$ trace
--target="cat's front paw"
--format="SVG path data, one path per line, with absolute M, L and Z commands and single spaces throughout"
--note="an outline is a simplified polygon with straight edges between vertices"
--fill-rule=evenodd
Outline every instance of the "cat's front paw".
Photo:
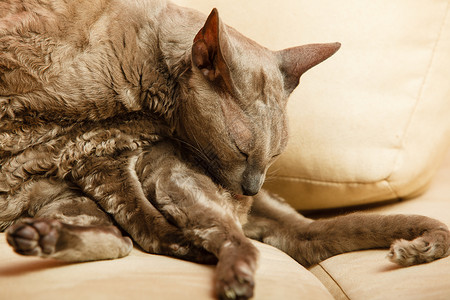
M 426 263 L 450 255 L 450 235 L 448 230 L 443 228 L 425 234 L 411 241 L 403 240 L 403 239 L 395 241 L 391 246 L 388 256 L 389 260 L 402 266 L 409 266 L 417 264 Z
M 217 294 L 220 299 L 248 299 L 253 296 L 254 284 L 254 278 L 259 252 L 251 243 L 244 243 L 239 246 L 234 245 L 230 243 L 226 243 L 222 249 L 216 271 L 216 290 Z
M 33 219 L 24 219 L 19 223 L 12 226 L 7 230 L 6 235 L 8 244 L 13 247 L 14 251 L 19 254 L 26 255 L 43 256 L 47 256 L 55 252 L 56 244 L 58 239 L 61 226 L 60 222 L 55 220 Z
M 219 299 L 248 299 L 253 296 L 254 282 L 253 274 L 254 272 L 250 266 L 243 261 L 239 261 L 234 264 L 228 267 L 224 267 L 218 266 L 220 270 L 217 275 L 216 289 L 218 293 Z

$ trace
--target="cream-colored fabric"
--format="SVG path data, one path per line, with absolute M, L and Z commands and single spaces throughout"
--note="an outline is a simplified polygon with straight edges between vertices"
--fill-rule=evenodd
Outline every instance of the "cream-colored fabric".
M 16 300 L 29 299 L 55 300 L 106 299 L 110 300 L 137 299 L 213 299 L 213 285 L 214 267 L 202 265 L 162 256 L 148 254 L 134 249 L 130 256 L 118 260 L 102 261 L 78 264 L 66 264 L 51 260 L 20 256 L 14 253 L 6 243 L 4 234 L 0 233 L 0 299 Z M 256 275 L 255 299 L 322 299 L 333 300 L 332 296 L 317 278 L 284 253 L 270 246 L 255 242 L 261 253 L 260 262 Z
M 330 290 L 335 293 L 335 299 L 337 299 L 368 300 L 402 299 L 415 300 L 428 299 L 439 300 L 448 300 L 450 293 L 450 276 L 448 271 L 450 267 L 450 259 L 443 259 L 429 264 L 406 268 L 402 268 L 389 263 L 386 259 L 386 251 L 378 250 L 369 250 L 364 252 L 354 252 L 341 256 L 337 256 L 333 260 L 324 262 L 320 264 L 339 286 L 341 290 Z M 312 272 L 316 274 L 318 266 Z
M 343 254 L 328 259 L 310 269 L 329 289 L 336 299 L 362 299 L 366 300 L 381 299 L 450 299 L 450 257 L 445 258 L 428 264 L 405 268 L 401 268 L 389 262 L 386 258 L 387 250 L 369 250 Z M 442 167 L 433 181 L 429 190 L 418 198 L 370 209 L 369 212 L 388 214 L 398 213 L 409 214 L 421 214 L 436 218 L 450 226 L 450 152 L 449 152 Z
M 450 20 L 448 0 L 344 1 L 323 0 L 319 1 L 295 0 L 276 1 L 268 0 L 176 0 L 180 4 L 196 8 L 208 14 L 212 7 L 217 7 L 222 20 L 262 44 L 274 50 L 307 43 L 340 41 L 343 47 L 333 57 L 303 75 L 300 85 L 292 95 L 288 106 L 290 118 L 290 143 L 286 152 L 271 169 L 266 187 L 284 197 L 297 208 L 305 210 L 362 204 L 400 197 L 410 197 L 423 191 L 435 172 L 450 141 Z

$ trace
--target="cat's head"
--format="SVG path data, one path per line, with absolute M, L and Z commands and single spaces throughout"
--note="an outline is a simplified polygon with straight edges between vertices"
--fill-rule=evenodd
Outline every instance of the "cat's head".
M 328 58 L 339 49 L 340 43 L 307 45 L 274 52 L 261 46 L 221 23 L 215 8 L 209 16 L 204 26 L 195 37 L 192 48 L 192 69 L 184 89 L 186 94 L 183 106 L 183 116 L 179 132 L 184 140 L 196 148 L 197 163 L 207 170 L 217 182 L 235 194 L 254 195 L 259 191 L 264 181 L 267 169 L 282 152 L 286 146 L 288 137 L 286 110 L 287 99 L 298 84 L 301 75 L 310 68 Z

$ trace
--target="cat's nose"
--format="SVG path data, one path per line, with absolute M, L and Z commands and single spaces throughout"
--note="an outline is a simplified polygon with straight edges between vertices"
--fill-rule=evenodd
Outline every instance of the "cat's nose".
M 252 196 L 256 195 L 259 191 L 260 189 L 258 185 L 258 187 L 254 186 L 246 186 L 242 185 L 241 188 L 242 186 L 243 195 L 248 196 Z
M 254 174 L 250 176 L 246 176 L 241 184 L 242 191 L 244 195 L 249 196 L 253 196 L 257 194 L 261 188 L 262 185 L 264 181 L 264 175 L 262 174 Z

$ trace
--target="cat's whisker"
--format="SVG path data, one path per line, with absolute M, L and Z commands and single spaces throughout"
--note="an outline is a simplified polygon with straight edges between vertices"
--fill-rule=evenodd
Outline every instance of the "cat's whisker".
M 180 143 L 181 143 L 186 146 L 192 150 L 196 153 L 200 155 L 202 159 L 208 162 L 211 160 L 206 156 L 202 150 L 201 152 L 201 150 L 190 143 L 178 138 L 174 137 L 170 137 L 171 139 Z
M 227 179 L 227 174 L 218 166 L 217 165 L 215 169 L 214 167 L 214 172 L 211 172 L 210 167 L 211 167 L 218 163 L 218 159 L 215 153 L 205 153 L 198 140 L 195 135 L 191 132 L 189 132 L 190 136 L 192 137 L 194 141 L 197 146 L 195 146 L 189 143 L 185 142 L 184 143 L 196 151 L 203 159 L 208 165 L 207 171 L 211 177 L 215 179 L 218 184 L 220 184 L 222 180 L 219 180 L 220 178 Z M 209 150 L 212 152 L 212 149 Z
M 265 181 L 263 182 L 265 183 L 269 183 L 274 181 L 276 179 L 273 177 L 266 177 Z
M 191 129 L 190 136 L 192 136 L 194 141 L 196 145 L 197 146 L 192 146 L 194 147 L 201 153 L 205 155 L 208 159 L 209 161 L 209 159 L 208 155 L 204 153 L 203 149 L 198 141 L 198 140 L 195 135 L 195 134 L 192 133 L 192 131 Z
M 278 176 L 281 170 L 280 167 L 272 167 L 268 173 L 266 175 L 266 182 L 269 178 L 270 179 L 274 177 Z

